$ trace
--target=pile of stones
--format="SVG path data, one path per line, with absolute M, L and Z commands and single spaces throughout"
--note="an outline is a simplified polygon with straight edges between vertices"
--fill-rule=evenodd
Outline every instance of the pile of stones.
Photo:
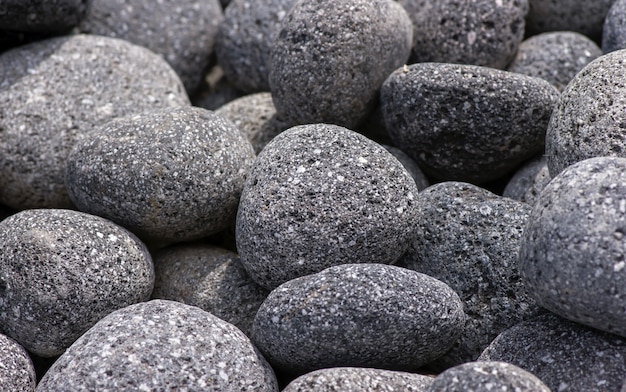
M 626 389 L 626 25 L 626 0 L 255 0 L 59 0 L 55 2 L 0 0 L 0 389 L 8 391 L 174 390 L 253 391 L 618 391 Z

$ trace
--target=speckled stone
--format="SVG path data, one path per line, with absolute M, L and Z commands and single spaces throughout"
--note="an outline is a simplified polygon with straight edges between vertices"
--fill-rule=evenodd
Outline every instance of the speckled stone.
M 107 220 L 75 211 L 47 209 L 43 210 L 26 210 L 11 216 L 0 223 L 0 328 L 2 332 L 16 340 L 28 350 L 42 357 L 50 357 L 60 354 L 97 321 L 112 311 L 149 298 L 154 282 L 154 272 L 151 258 L 145 246 L 131 233 Z
M 188 106 L 178 108 L 157 110 L 115 120 L 88 135 L 75 145 L 67 158 L 66 185 L 71 199 L 80 210 L 109 219 L 129 229 L 142 238 L 152 240 L 183 241 L 201 238 L 221 231 L 233 224 L 246 175 L 255 159 L 252 147 L 239 130 L 231 122 L 212 112 L 204 109 Z
M 271 94 L 267 92 L 263 92 L 245 96 L 227 103 L 216 110 L 216 113 L 232 121 L 244 134 L 253 146 L 257 154 L 263 149 L 268 142 L 281 132 L 289 128 L 291 125 L 284 121 L 276 114 L 276 110 L 272 100 Z
M 408 155 L 398 148 L 392 146 L 386 145 L 381 145 L 389 152 L 397 159 L 398 159 L 413 178 L 415 180 L 418 190 L 421 191 L 429 186 L 428 180 L 421 170 L 417 165 L 414 160 L 409 157 Z
M 541 306 L 565 318 L 596 328 L 626 337 L 626 250 L 625 246 L 626 218 L 626 158 L 600 157 L 583 161 L 571 166 L 554 178 L 546 187 L 535 204 L 521 243 L 519 266 L 523 280 L 530 293 Z
M 9 30 L 26 32 L 59 33 L 67 32 L 74 27 L 83 19 L 88 8 L 92 6 L 92 0 L 49 0 L 45 1 L 35 0 L 0 0 L 0 30 Z
M 582 34 L 571 32 L 550 32 L 533 36 L 522 42 L 515 58 L 508 68 L 509 71 L 541 78 L 548 81 L 560 91 L 564 89 L 574 76 L 588 64 L 596 58 L 602 55 L 602 51 L 597 44 Z
M 469 362 L 449 369 L 440 374 L 425 391 L 430 392 L 465 392 L 469 391 L 476 392 L 505 391 L 528 392 L 550 392 L 550 390 L 542 381 L 532 374 L 516 366 L 503 362 Z
M 505 329 L 536 314 L 540 310 L 524 288 L 517 265 L 517 259 L 521 239 L 531 208 L 526 204 L 498 196 L 488 191 L 466 183 L 446 182 L 430 186 L 415 198 L 420 211 L 414 222 L 415 239 L 401 260 L 403 266 L 441 280 L 457 292 L 462 300 L 467 319 L 463 333 L 448 352 L 436 361 L 432 366 L 441 369 L 475 360 L 496 336 Z
M 496 179 L 513 169 L 525 160 L 543 151 L 545 133 L 553 107 L 558 99 L 558 91 L 547 82 L 541 79 L 484 67 L 465 65 L 430 63 L 421 63 L 398 69 L 385 82 L 381 91 L 381 105 L 387 129 L 395 145 L 407 153 L 427 175 L 444 180 L 453 180 L 480 183 Z
M 146 303 L 136 304 L 114 312 L 105 317 L 73 344 L 55 363 L 43 378 L 37 388 L 39 392 L 66 390 L 79 391 L 107 390 L 116 391 L 128 389 L 137 390 L 268 391 L 278 391 L 276 380 L 272 370 L 247 337 L 234 326 L 196 307 L 170 301 L 155 300 Z
M 413 48 L 412 62 L 434 62 L 481 65 L 495 68 L 504 69 L 514 57 L 520 43 L 523 39 L 525 22 L 524 18 L 528 10 L 528 0 L 476 0 L 472 1 L 462 0 L 432 0 L 413 17 L 416 42 Z
M 368 368 L 342 367 L 317 370 L 299 377 L 284 388 L 281 392 L 338 392 L 342 391 L 359 392 L 388 392 L 392 391 L 425 392 L 427 387 L 432 383 L 433 377 L 411 373 Z
M 252 340 L 275 368 L 291 373 L 300 374 L 322 368 L 342 366 L 369 367 L 413 371 L 444 353 L 460 335 L 465 321 L 462 304 L 457 294 L 445 284 L 429 276 L 398 267 L 381 264 L 345 264 L 329 268 L 319 273 L 291 280 L 272 291 L 257 313 L 253 326 Z
M 208 312 L 240 328 L 246 335 L 250 335 L 252 323 L 258 309 L 269 293 L 252 281 L 243 267 L 236 253 L 210 245 L 196 244 L 188 244 L 162 249 L 154 254 L 155 276 L 155 286 L 151 297 L 172 300 L 199 307 Z
M 36 376 L 33 364 L 26 350 L 15 341 L 7 336 L 0 334 L 0 384 L 3 390 L 11 392 L 34 392 L 36 384 Z
M 408 60 L 412 39 L 412 24 L 405 10 L 396 2 L 389 0 L 313 0 L 298 2 L 284 19 L 270 55 L 270 87 L 277 111 L 293 124 L 330 123 L 345 126 L 352 129 L 369 114 L 377 98 L 380 87 L 388 75 Z
M 178 74 L 187 91 L 191 93 L 198 88 L 210 64 L 210 57 L 213 52 L 219 25 L 223 18 L 221 5 L 218 0 L 165 0 L 155 1 L 133 0 L 106 0 L 102 1 L 94 1 L 79 27 L 80 32 L 123 39 L 135 44 L 145 47 L 162 56 Z
M 72 207 L 65 188 L 65 160 L 72 146 L 86 133 L 114 118 L 158 108 L 186 105 L 189 101 L 175 72 L 158 56 L 148 50 L 121 40 L 95 36 L 76 35 L 42 41 L 14 49 L 0 55 L 0 127 L 3 131 L 0 137 L 0 202 L 16 209 Z
M 226 76 L 238 89 L 247 92 L 269 91 L 268 68 L 273 43 L 281 27 L 281 22 L 297 0 L 232 0 L 225 10 L 223 22 L 220 26 L 216 46 L 217 60 L 224 70 Z
M 481 355 L 480 361 L 501 361 L 513 364 L 534 374 L 553 391 L 619 391 L 626 373 L 625 357 L 626 341 L 613 335 L 600 333 L 596 331 L 562 319 L 549 313 L 521 323 L 501 333 Z
M 605 54 L 616 50 L 625 49 L 626 47 L 626 1 L 622 0 L 614 0 L 614 1 L 604 21 L 602 37 L 602 49 Z
M 503 196 L 529 204 L 533 205 L 539 196 L 541 192 L 549 182 L 551 178 L 549 174 L 545 157 L 541 156 L 529 161 L 516 171 L 507 184 L 503 192 Z
M 291 279 L 320 271 L 330 266 L 349 263 L 391 263 L 401 256 L 412 238 L 417 209 L 414 199 L 418 192 L 415 182 L 400 162 L 381 146 L 359 134 L 338 126 L 325 124 L 310 124 L 291 128 L 274 138 L 259 155 L 246 181 L 237 216 L 237 248 L 243 264 L 253 279 L 263 286 L 271 289 Z

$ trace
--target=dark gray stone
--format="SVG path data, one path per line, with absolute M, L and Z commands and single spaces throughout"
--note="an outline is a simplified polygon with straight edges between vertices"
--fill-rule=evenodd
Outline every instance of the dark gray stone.
M 125 307 L 106 316 L 76 341 L 55 363 L 43 378 L 37 388 L 39 392 L 66 390 L 78 391 L 161 390 L 246 391 L 278 391 L 276 380 L 271 368 L 244 334 L 234 326 L 196 307 L 170 301 L 156 300 Z
M 37 0 L 0 0 L 0 30 L 9 30 L 27 32 L 52 33 L 62 33 L 70 30 L 77 25 L 84 17 L 88 8 L 92 6 L 92 0 L 49 0 L 45 1 Z
M 387 151 L 391 153 L 394 157 L 400 161 L 405 168 L 411 175 L 415 181 L 417 186 L 418 190 L 421 191 L 429 186 L 428 180 L 421 170 L 413 160 L 408 155 L 398 148 L 392 146 L 386 145 L 382 145 Z
M 444 353 L 460 335 L 465 321 L 462 303 L 458 296 L 450 287 L 432 277 L 402 268 L 380 264 L 345 264 L 329 268 L 319 273 L 295 279 L 285 283 L 272 291 L 257 313 L 252 329 L 252 340 L 275 368 L 291 373 L 299 374 L 322 368 L 342 366 L 369 367 L 397 370 L 413 371 Z
M 80 210 L 107 218 L 129 229 L 142 238 L 152 240 L 183 241 L 201 238 L 224 230 L 233 223 L 246 176 L 255 159 L 252 147 L 239 130 L 229 121 L 211 111 L 186 105 L 180 108 L 164 109 L 114 120 L 86 136 L 74 146 L 67 159 L 66 184 L 71 199 Z
M 281 26 L 281 22 L 297 0 L 232 0 L 225 10 L 224 19 L 219 28 L 216 46 L 217 60 L 224 70 L 226 76 L 238 89 L 247 92 L 269 91 L 268 68 L 272 46 Z
M 516 366 L 503 362 L 469 362 L 447 370 L 437 376 L 437 377 L 426 391 L 431 392 L 488 392 L 496 390 L 502 391 L 531 392 L 550 392 L 550 390 L 542 381 L 532 374 Z
M 148 50 L 121 40 L 95 36 L 76 35 L 42 41 L 14 49 L 0 55 L 0 133 L 0 202 L 16 209 L 72 207 L 65 188 L 65 160 L 72 146 L 85 134 L 114 118 L 159 108 L 185 105 L 189 102 L 178 76 L 161 58 Z
M 553 107 L 558 99 L 558 91 L 547 82 L 541 79 L 484 67 L 465 65 L 430 63 L 421 63 L 398 69 L 385 82 L 381 91 L 381 105 L 387 129 L 395 145 L 407 153 L 426 174 L 441 179 L 480 183 L 496 179 L 513 169 L 525 160 L 543 151 L 545 133 Z
M 518 253 L 521 239 L 531 209 L 528 205 L 496 195 L 488 191 L 466 183 L 445 182 L 431 186 L 419 194 L 416 199 L 420 211 L 414 222 L 415 239 L 401 260 L 405 267 L 434 277 L 447 284 L 458 293 L 463 302 L 467 319 L 463 333 L 448 352 L 430 366 L 442 369 L 475 360 L 496 336 L 505 329 L 538 313 L 539 309 L 524 287 L 517 266 Z
M 299 377 L 284 388 L 281 392 L 337 392 L 341 391 L 360 392 L 387 392 L 391 391 L 424 392 L 433 380 L 433 377 L 411 373 L 368 368 L 344 367 L 317 370 Z
M 619 391 L 626 373 L 625 357 L 626 341 L 613 335 L 600 333 L 596 331 L 562 319 L 550 314 L 545 314 L 519 324 L 501 333 L 480 356 L 480 361 L 502 361 L 512 364 L 532 373 L 553 391 L 567 392 L 572 391 Z
M 271 52 L 269 81 L 273 99 L 278 113 L 293 124 L 330 123 L 353 128 L 369 114 L 377 98 L 380 87 L 388 75 L 407 61 L 410 51 L 412 38 L 412 23 L 403 8 L 392 0 L 313 0 L 298 2 L 284 20 Z
M 401 256 L 412 238 L 417 207 L 414 201 L 418 191 L 415 182 L 400 162 L 381 146 L 359 134 L 335 125 L 311 124 L 292 128 L 275 137 L 259 155 L 248 177 L 241 197 L 237 219 L 237 248 L 243 264 L 253 279 L 266 288 L 273 288 L 291 279 L 320 271 L 330 266 L 349 263 L 391 263 Z
M 80 32 L 122 39 L 147 48 L 163 57 L 178 74 L 187 91 L 191 93 L 198 88 L 210 65 L 210 57 L 213 52 L 219 25 L 223 18 L 221 5 L 218 0 L 165 0 L 155 1 L 133 0 L 106 0 L 102 1 L 94 1 L 79 27 Z
M 4 391 L 13 392 L 34 392 L 36 385 L 36 378 L 35 369 L 31 360 L 26 350 L 15 341 L 7 336 L 0 334 L 0 384 Z
M 155 284 L 152 298 L 158 298 L 172 300 L 196 306 L 236 326 L 249 336 L 253 320 L 258 309 L 269 293 L 252 281 L 243 267 L 236 253 L 215 246 L 198 244 L 194 245 L 189 244 L 162 249 L 154 254 L 155 276 Z
M 154 285 L 154 272 L 151 258 L 144 244 L 128 231 L 102 218 L 70 210 L 43 209 L 22 211 L 0 222 L 0 330 L 40 357 L 50 357 L 60 354 L 88 329 L 107 314 L 122 307 L 148 299 Z
M 602 51 L 592 40 L 581 34 L 573 32 L 550 32 L 533 36 L 522 42 L 515 58 L 508 68 L 509 71 L 541 78 L 549 82 L 560 91 L 564 89 L 574 76 L 588 64 L 596 58 L 602 55 Z
M 622 49 L 626 49 L 626 1 L 622 0 L 614 0 L 613 4 L 606 16 L 604 21 L 602 37 L 602 49 L 604 53 L 608 53 L 614 51 Z
M 535 204 L 521 243 L 519 266 L 523 280 L 530 293 L 541 306 L 565 318 L 590 326 L 626 337 L 626 240 L 626 158 L 600 157 L 583 161 L 571 166 L 554 178 L 546 187 Z
M 545 157 L 542 156 L 531 160 L 524 164 L 511 178 L 507 184 L 503 192 L 503 196 L 532 205 L 535 203 L 541 192 L 549 182 L 551 178 L 549 174 Z
M 524 35 L 525 17 L 528 10 L 528 0 L 439 0 L 432 1 L 413 16 L 416 43 L 414 42 L 412 62 L 433 62 L 471 64 L 503 69 L 511 62 Z

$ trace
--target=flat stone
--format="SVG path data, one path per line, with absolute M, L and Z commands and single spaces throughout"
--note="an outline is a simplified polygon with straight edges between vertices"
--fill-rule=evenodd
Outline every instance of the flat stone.
M 503 196 L 532 205 L 534 204 L 542 191 L 551 179 L 548 169 L 545 157 L 541 156 L 529 161 L 516 171 L 514 175 L 509 180 L 503 192 Z
M 47 33 L 66 33 L 74 27 L 84 18 L 88 8 L 92 6 L 92 0 L 57 0 L 47 1 L 25 0 L 0 0 L 0 30 L 8 30 L 24 32 Z
M 7 336 L 0 334 L 0 384 L 5 391 L 18 392 L 34 392 L 36 385 L 36 377 L 34 365 L 26 350 L 15 341 Z
M 622 49 L 626 49 L 626 1 L 622 0 L 614 0 L 612 5 L 607 14 L 604 21 L 601 46 L 604 53 L 607 53 Z

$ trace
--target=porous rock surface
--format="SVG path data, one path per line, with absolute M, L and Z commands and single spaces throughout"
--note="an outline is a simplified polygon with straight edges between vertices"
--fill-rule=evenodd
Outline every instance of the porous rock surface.
M 0 334 L 0 384 L 4 390 L 14 392 L 35 392 L 36 378 L 35 370 L 33 363 L 26 350 L 15 341 L 7 336 Z

